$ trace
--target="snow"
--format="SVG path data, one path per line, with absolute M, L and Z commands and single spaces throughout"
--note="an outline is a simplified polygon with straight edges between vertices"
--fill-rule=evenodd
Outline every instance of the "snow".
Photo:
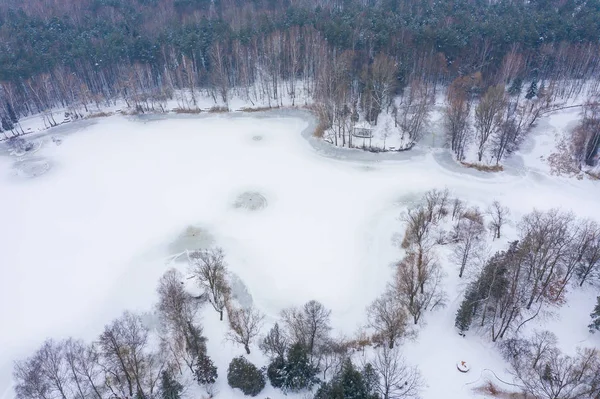
M 14 164 L 28 160 L 28 154 L 18 158 L 0 150 L 0 208 L 3 212 L 0 227 L 0 319 L 4 323 L 0 333 L 0 397 L 11 398 L 11 361 L 29 355 L 46 337 L 94 339 L 107 323 L 126 309 L 150 312 L 159 276 L 172 264 L 186 272 L 184 262 L 173 263 L 173 245 L 191 225 L 203 231 L 205 241 L 224 247 L 230 271 L 238 276 L 254 304 L 267 315 L 267 329 L 283 308 L 316 299 L 332 310 L 334 332 L 350 336 L 365 324 L 364 308 L 383 291 L 393 272 L 392 264 L 401 254 L 396 242 L 404 230 L 398 216 L 429 189 L 446 187 L 471 205 L 486 206 L 496 199 L 511 209 L 513 222 L 535 208 L 563 207 L 583 217 L 598 217 L 597 201 L 600 191 L 598 183 L 551 176 L 543 168 L 530 163 L 526 153 L 504 172 L 492 175 L 452 165 L 445 151 L 417 147 L 408 152 L 379 154 L 336 148 L 310 136 L 317 122 L 304 111 L 279 111 L 251 114 L 143 117 L 118 116 L 72 123 L 29 137 L 42 144 L 32 159 L 50 165 L 45 174 L 25 175 Z M 449 306 L 426 314 L 417 338 L 403 346 L 409 362 L 419 366 L 428 385 L 423 394 L 423 399 L 479 397 L 470 389 L 487 368 L 502 376 L 505 365 L 494 345 L 473 333 L 464 338 L 454 332 L 454 316 L 466 282 L 458 280 L 456 267 L 442 261 Z M 575 345 L 600 345 L 600 337 L 592 336 L 585 329 L 595 293 L 589 290 L 570 292 L 568 303 L 550 323 L 565 351 L 573 351 Z M 232 357 L 243 354 L 243 348 L 223 341 L 226 322 L 218 323 L 218 315 L 208 307 L 202 312 L 209 351 L 219 369 L 218 398 L 243 397 L 226 386 L 226 368 Z M 258 194 L 264 201 L 259 209 L 235 204 L 246 193 Z M 264 366 L 263 357 L 255 346 L 249 360 Z M 269 387 L 260 397 L 282 398 L 284 394 Z M 470 366 L 470 373 L 458 373 L 456 363 L 464 359 Z

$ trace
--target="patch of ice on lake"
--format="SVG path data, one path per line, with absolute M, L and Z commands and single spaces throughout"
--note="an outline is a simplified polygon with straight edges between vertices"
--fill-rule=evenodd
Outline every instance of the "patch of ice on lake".
M 18 161 L 13 164 L 13 168 L 17 176 L 28 178 L 34 178 L 42 175 L 46 173 L 51 169 L 51 165 L 46 159 L 40 158 L 31 158 L 27 159 Z
M 268 204 L 267 200 L 261 193 L 253 191 L 249 191 L 241 194 L 237 197 L 233 204 L 234 208 L 243 209 L 251 211 L 255 211 L 260 210 L 266 208 Z
M 203 228 L 198 226 L 189 225 L 178 236 L 174 241 L 169 244 L 169 253 L 174 255 L 181 254 L 187 251 L 200 250 L 204 250 L 210 248 L 215 242 L 215 238 L 210 232 Z

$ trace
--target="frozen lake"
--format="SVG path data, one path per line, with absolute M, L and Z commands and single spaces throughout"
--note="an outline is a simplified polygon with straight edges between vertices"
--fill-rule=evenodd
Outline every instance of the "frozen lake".
M 563 207 L 583 216 L 598 217 L 599 184 L 593 182 L 559 178 L 523 168 L 492 175 L 456 167 L 444 152 L 416 148 L 409 153 L 376 155 L 355 150 L 334 149 L 310 137 L 314 121 L 303 112 L 245 116 L 212 115 L 200 117 L 129 119 L 114 116 L 91 124 L 61 128 L 34 139 L 42 143 L 36 154 L 20 158 L 2 153 L 0 157 L 0 322 L 0 393 L 9 396 L 12 360 L 29 355 L 46 337 L 63 338 L 70 336 L 94 339 L 106 324 L 124 310 L 149 311 L 154 301 L 156 282 L 165 270 L 175 242 L 189 226 L 197 226 L 208 241 L 224 247 L 229 267 L 243 282 L 257 307 L 274 319 L 282 308 L 315 299 L 331 309 L 335 330 L 351 334 L 364 322 L 365 307 L 383 290 L 392 273 L 391 263 L 400 256 L 394 238 L 402 230 L 398 217 L 407 204 L 419 198 L 428 189 L 446 187 L 473 205 L 486 206 L 496 199 L 511 208 L 513 221 L 535 208 Z M 445 362 L 455 362 L 458 350 L 477 351 L 480 347 L 468 348 L 451 331 L 457 297 L 449 297 L 450 307 L 429 322 L 418 345 L 433 348 L 418 355 L 423 374 L 430 385 L 423 397 L 439 398 L 449 391 L 461 392 L 464 380 L 446 386 L 434 382 Z M 440 329 L 449 329 L 447 339 L 435 335 Z M 435 353 L 435 347 L 451 353 Z M 476 363 L 473 369 L 486 367 Z

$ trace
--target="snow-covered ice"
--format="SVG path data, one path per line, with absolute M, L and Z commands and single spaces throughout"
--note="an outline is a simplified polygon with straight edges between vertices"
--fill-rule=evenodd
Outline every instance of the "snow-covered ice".
M 83 125 L 75 123 L 33 138 L 42 144 L 34 156 L 35 165 L 49 165 L 45 173 L 20 173 L 19 162 L 34 162 L 9 155 L 0 155 L 0 321 L 0 395 L 12 396 L 10 386 L 12 360 L 29 355 L 46 337 L 63 338 L 70 336 L 94 339 L 106 324 L 125 310 L 148 311 L 155 300 L 155 285 L 178 251 L 185 251 L 186 240 L 223 246 L 238 289 L 273 321 L 282 308 L 315 299 L 331 309 L 334 330 L 351 336 L 365 321 L 365 307 L 382 292 L 393 271 L 391 266 L 400 254 L 395 237 L 404 230 L 397 216 L 428 189 L 449 187 L 453 194 L 475 205 L 486 206 L 496 199 L 512 209 L 512 221 L 534 209 L 565 208 L 585 217 L 598 217 L 599 183 L 551 176 L 543 170 L 510 168 L 494 175 L 453 166 L 444 153 L 417 147 L 408 153 L 376 154 L 333 147 L 310 136 L 316 122 L 304 112 L 279 111 L 264 114 L 183 116 L 168 118 L 130 118 L 115 116 Z M 452 327 L 462 288 L 453 266 L 445 265 L 449 307 L 427 314 L 417 340 L 404 345 L 408 360 L 420 367 L 428 385 L 422 396 L 426 399 L 477 397 L 466 384 L 478 379 L 486 368 L 501 374 L 505 365 L 491 343 L 476 337 L 461 338 Z M 600 340 L 587 334 L 584 322 L 592 309 L 593 292 L 573 292 L 575 311 L 559 311 L 565 322 L 551 321 L 565 351 L 583 339 L 590 345 L 599 345 Z M 209 350 L 219 368 L 221 397 L 243 397 L 226 387 L 226 366 L 232 357 L 244 351 L 221 340 L 225 324 L 213 312 L 203 315 Z M 457 373 L 456 361 L 468 360 L 471 370 L 468 374 Z M 263 393 L 273 398 L 284 396 L 277 390 Z M 249 359 L 261 362 L 258 349 Z M 185 271 L 184 262 L 175 263 Z

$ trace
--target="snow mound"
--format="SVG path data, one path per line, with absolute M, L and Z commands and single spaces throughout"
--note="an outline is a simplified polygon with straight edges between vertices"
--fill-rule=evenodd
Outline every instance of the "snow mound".
M 28 178 L 33 178 L 38 177 L 46 173 L 50 170 L 51 166 L 47 160 L 40 158 L 32 158 L 29 159 L 18 161 L 14 163 L 13 168 L 17 176 Z
M 255 211 L 263 209 L 267 207 L 268 203 L 266 198 L 260 193 L 251 191 L 252 192 L 245 192 L 239 195 L 236 199 L 233 204 L 234 207 L 240 209 L 245 209 L 251 211 Z
M 187 250 L 188 251 L 208 249 L 213 245 L 215 241 L 214 237 L 210 232 L 203 228 L 198 226 L 189 225 L 178 236 L 169 246 L 169 253 L 174 255 L 183 253 Z
M 252 137 L 252 140 L 255 141 L 261 141 L 263 140 L 263 136 L 259 135 L 256 135 Z

